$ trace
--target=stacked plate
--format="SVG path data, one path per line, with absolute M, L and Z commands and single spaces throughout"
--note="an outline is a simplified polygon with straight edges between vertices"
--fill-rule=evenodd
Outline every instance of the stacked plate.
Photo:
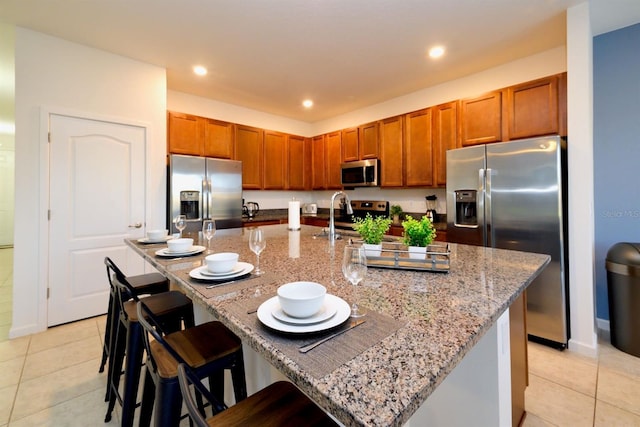
M 157 256 L 169 258 L 183 256 L 189 256 L 198 254 L 206 250 L 205 246 L 194 245 L 190 247 L 190 248 L 183 252 L 178 252 L 170 251 L 169 248 L 164 248 L 157 251 L 155 253 Z
M 214 273 L 209 271 L 206 265 L 192 270 L 188 273 L 190 277 L 199 280 L 220 281 L 224 281 L 233 279 L 250 273 L 255 268 L 252 264 L 244 262 L 238 262 L 230 272 L 220 273 Z
M 169 240 L 173 238 L 173 236 L 164 236 L 158 239 L 151 239 L 147 237 L 141 238 L 137 240 L 140 243 L 145 244 L 149 244 L 164 243 Z
M 336 327 L 348 320 L 351 311 L 348 303 L 342 299 L 334 295 L 326 294 L 322 308 L 312 316 L 304 318 L 298 318 L 289 316 L 283 312 L 277 296 L 270 298 L 259 306 L 257 313 L 257 317 L 265 326 L 278 331 L 290 333 L 310 333 L 322 331 Z

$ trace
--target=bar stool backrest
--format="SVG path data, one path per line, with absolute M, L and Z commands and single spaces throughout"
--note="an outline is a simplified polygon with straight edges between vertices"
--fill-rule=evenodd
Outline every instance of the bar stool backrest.
M 133 287 L 128 281 L 126 276 L 109 257 L 105 257 L 104 262 L 106 266 L 108 278 L 110 285 L 116 292 L 121 301 L 127 301 L 132 298 L 137 302 L 139 300 Z
M 228 408 L 226 405 L 218 401 L 187 365 L 180 363 L 178 366 L 178 379 L 182 397 L 192 422 L 198 427 L 210 427 L 203 415 L 198 409 L 194 394 L 205 398 L 211 404 L 214 415 Z M 193 394 L 190 387 L 190 386 L 193 386 Z
M 163 329 L 160 321 L 151 311 L 143 301 L 138 300 L 137 305 L 138 322 L 142 325 L 144 331 L 143 335 L 145 348 L 148 360 L 151 362 L 154 372 L 157 372 L 157 364 L 152 354 L 151 349 L 149 335 L 151 335 L 155 341 L 161 344 L 178 363 L 185 363 L 184 359 L 168 344 L 164 338 L 166 334 Z

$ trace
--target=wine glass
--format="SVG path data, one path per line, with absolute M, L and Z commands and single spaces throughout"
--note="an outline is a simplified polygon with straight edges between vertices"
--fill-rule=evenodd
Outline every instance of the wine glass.
M 204 220 L 203 222 L 203 226 L 202 230 L 203 236 L 207 241 L 207 252 L 210 252 L 210 242 L 216 231 L 216 224 L 214 219 L 210 219 L 212 220 Z
M 259 228 L 254 228 L 250 230 L 249 242 L 249 246 L 252 252 L 256 254 L 257 263 L 256 264 L 255 275 L 260 275 L 264 273 L 260 268 L 260 254 L 266 246 L 266 242 L 263 230 Z
M 177 215 L 174 221 L 175 225 L 178 230 L 180 234 L 180 237 L 182 237 L 182 233 L 183 231 L 186 227 L 186 216 L 184 215 Z
M 345 247 L 342 263 L 342 271 L 344 276 L 354 287 L 354 299 L 351 308 L 351 317 L 356 318 L 364 316 L 366 313 L 363 309 L 359 308 L 357 301 L 357 285 L 364 280 L 367 270 L 367 265 L 365 252 L 363 247 L 359 246 L 351 246 L 349 245 Z

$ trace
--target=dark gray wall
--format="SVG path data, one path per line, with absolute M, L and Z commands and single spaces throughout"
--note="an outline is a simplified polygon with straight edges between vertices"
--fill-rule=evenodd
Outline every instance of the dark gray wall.
M 597 318 L 609 319 L 605 262 L 608 249 L 617 242 L 640 242 L 640 23 L 595 37 L 593 49 L 594 71 L 594 156 L 595 231 L 596 311 Z

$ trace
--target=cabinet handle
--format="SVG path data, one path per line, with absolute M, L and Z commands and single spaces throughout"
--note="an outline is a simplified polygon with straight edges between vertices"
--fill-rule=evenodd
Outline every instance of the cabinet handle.
M 136 228 L 138 229 L 142 227 L 142 223 L 138 222 L 133 225 L 129 225 L 128 228 Z

